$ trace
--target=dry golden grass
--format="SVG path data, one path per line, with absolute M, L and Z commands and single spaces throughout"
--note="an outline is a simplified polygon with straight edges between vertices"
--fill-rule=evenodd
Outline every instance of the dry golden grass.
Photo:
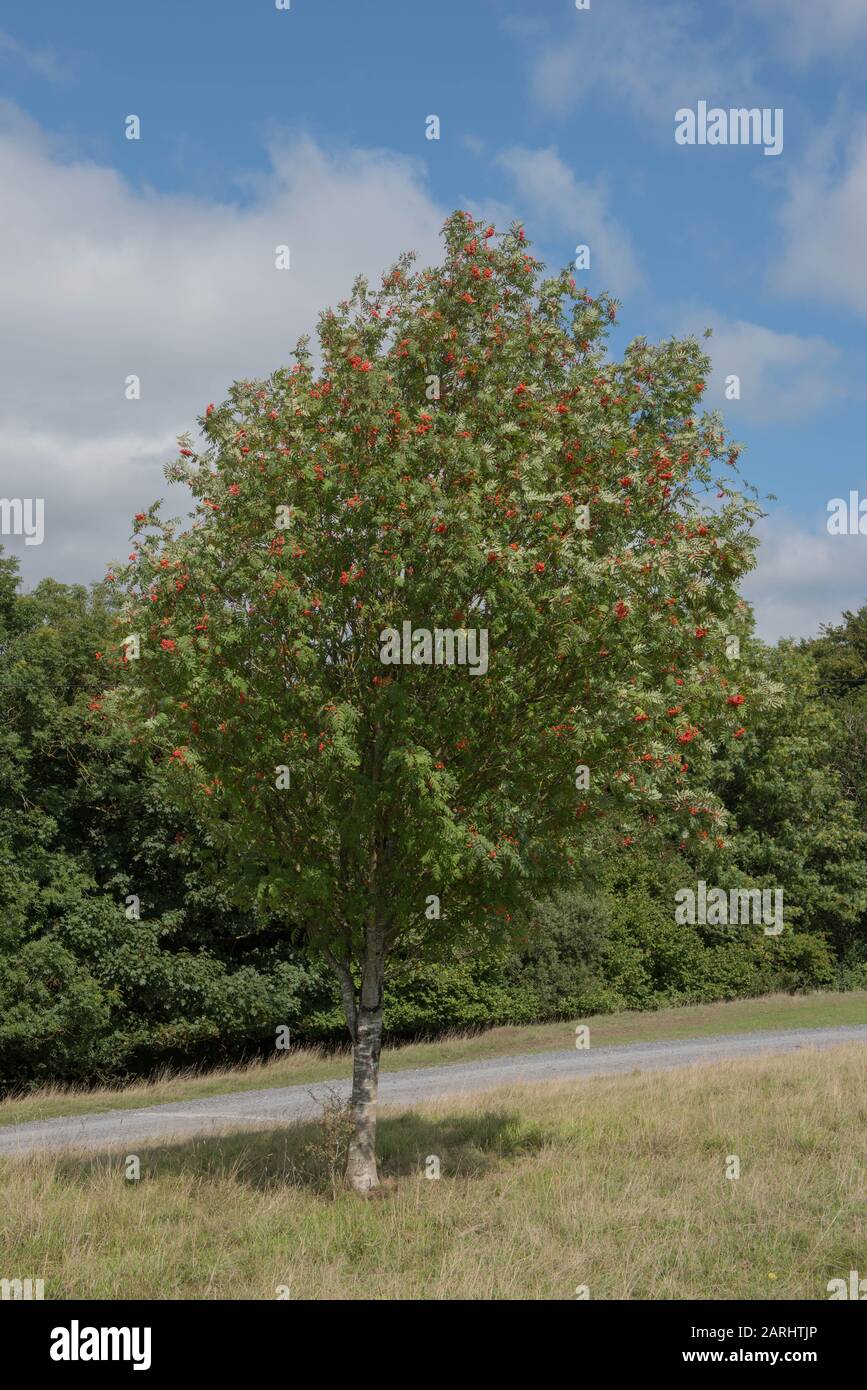
M 383 1072 L 572 1048 L 576 1022 L 589 1023 L 593 1046 L 676 1039 L 792 1027 L 815 1027 L 867 1023 L 867 989 L 842 993 L 818 992 L 795 996 L 784 994 L 710 1004 L 669 1008 L 655 1012 L 630 1011 L 547 1024 L 500 1027 L 473 1034 L 452 1034 L 431 1042 L 412 1043 L 383 1049 Z M 277 1055 L 269 1061 L 199 1073 L 167 1073 L 157 1079 L 123 1087 L 86 1089 L 50 1087 L 0 1101 L 0 1125 L 17 1124 L 56 1116 L 130 1108 L 270 1087 L 311 1083 L 350 1075 L 351 1067 L 348 1054 L 327 1055 L 314 1049 L 302 1049 Z
M 593 1299 L 827 1298 L 826 1281 L 867 1267 L 864 1166 L 867 1054 L 861 1045 L 673 1071 L 504 1090 L 475 1099 L 443 1100 L 402 1113 L 384 1109 L 379 1130 L 386 1194 L 376 1202 L 315 1187 L 300 1156 L 316 1132 L 309 1126 L 140 1149 L 141 1181 L 124 1181 L 122 1154 L 10 1159 L 0 1165 L 2 1277 L 44 1278 L 46 1298 L 273 1299 L 282 1284 L 294 1299 L 569 1299 L 585 1283 Z M 442 1178 L 425 1179 L 425 1158 L 439 1156 Z M 726 1157 L 740 1156 L 741 1178 L 725 1178 Z

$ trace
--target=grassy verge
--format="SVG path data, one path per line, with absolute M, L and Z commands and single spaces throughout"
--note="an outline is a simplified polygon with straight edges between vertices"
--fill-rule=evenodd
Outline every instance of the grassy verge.
M 385 1048 L 382 1057 L 382 1070 L 389 1071 L 572 1048 L 576 1021 L 589 1024 L 591 1046 L 678 1039 L 740 1032 L 867 1023 L 867 990 L 844 993 L 817 993 L 796 996 L 778 995 L 706 1005 L 671 1008 L 654 1012 L 625 1012 L 545 1025 L 494 1028 L 478 1034 L 448 1036 L 436 1041 Z M 333 1079 L 349 1074 L 349 1056 L 324 1055 L 314 1050 L 299 1050 L 244 1067 L 193 1074 L 170 1074 L 153 1081 L 125 1087 L 88 1090 L 44 1089 L 0 1102 L 0 1124 L 15 1124 L 58 1116 L 131 1108 L 234 1092 Z
M 457 1103 L 445 1100 L 380 1120 L 382 1171 L 388 1180 L 381 1200 L 366 1201 L 321 1184 L 322 1169 L 311 1167 L 309 1146 L 319 1131 L 311 1126 L 140 1148 L 141 1180 L 124 1179 L 123 1154 L 32 1158 L 0 1162 L 0 1223 L 4 1232 L 4 1276 L 45 1279 L 45 1298 L 244 1299 L 313 1299 L 573 1299 L 582 1284 L 594 1299 L 825 1299 L 827 1281 L 863 1267 L 867 1234 L 862 1143 L 867 1116 L 864 1048 L 845 1047 L 692 1069 L 506 1090 Z M 427 1181 L 423 1169 L 430 1154 L 440 1160 L 441 1179 Z M 740 1157 L 740 1178 L 725 1177 L 730 1155 Z

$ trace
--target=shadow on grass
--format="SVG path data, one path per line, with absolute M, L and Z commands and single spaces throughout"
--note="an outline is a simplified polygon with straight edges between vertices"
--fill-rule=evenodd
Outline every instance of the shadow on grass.
M 346 1135 L 320 1121 L 285 1128 L 199 1137 L 185 1142 L 132 1148 L 129 1154 L 60 1155 L 54 1163 L 57 1179 L 85 1187 L 94 1180 L 112 1173 L 133 1192 L 148 1180 L 185 1179 L 197 1182 L 217 1179 L 234 1181 L 261 1190 L 273 1191 L 288 1186 L 328 1195 L 340 1190 L 345 1163 Z M 539 1125 L 526 1123 L 515 1111 L 491 1110 L 433 1119 L 413 1114 L 379 1118 L 377 1136 L 380 1178 L 388 1180 L 424 1175 L 430 1158 L 438 1159 L 440 1177 L 478 1178 L 507 1161 L 544 1148 L 554 1138 Z M 133 1156 L 139 1159 L 140 1180 L 128 1180 L 125 1175 L 127 1160 Z

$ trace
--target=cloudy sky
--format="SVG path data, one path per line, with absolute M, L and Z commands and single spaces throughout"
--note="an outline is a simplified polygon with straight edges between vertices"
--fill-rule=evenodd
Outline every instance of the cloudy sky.
M 730 432 L 745 444 L 744 473 L 768 500 L 760 567 L 747 586 L 763 636 L 805 635 L 867 599 L 867 536 L 829 536 L 828 500 L 867 490 L 865 441 L 867 278 L 867 0 L 592 0 L 588 11 L 569 0 L 297 0 L 149 0 L 147 5 L 43 0 L 2 6 L 0 23 L 0 497 L 45 498 L 45 540 L 37 546 L 3 535 L 30 585 L 44 575 L 89 583 L 126 554 L 131 514 L 168 491 L 161 468 L 208 401 L 221 399 L 233 379 L 266 374 L 282 362 L 322 307 L 344 296 L 358 270 L 376 276 L 405 248 L 438 260 L 440 225 L 453 207 L 469 208 L 501 225 L 519 216 L 547 265 L 559 267 L 590 245 L 590 291 L 607 288 L 625 303 L 615 348 L 636 334 L 658 337 L 713 328 L 711 403 L 723 405 Z M 783 108 L 781 154 L 766 157 L 761 146 L 677 144 L 675 111 L 703 101 L 710 107 Z M 274 248 L 291 246 L 291 271 L 275 271 Z M 742 398 L 724 402 L 721 383 L 739 375 Z M 141 399 L 125 399 L 126 378 L 140 377 Z M 125 138 L 130 115 L 140 119 L 140 140 Z M 440 119 L 440 140 L 425 138 L 430 115 Z

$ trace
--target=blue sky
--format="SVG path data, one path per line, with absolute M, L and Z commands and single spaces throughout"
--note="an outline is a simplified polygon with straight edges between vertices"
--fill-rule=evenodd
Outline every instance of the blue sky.
M 866 0 L 596 0 L 580 12 L 572 0 L 413 0 L 292 0 L 288 12 L 265 0 L 151 0 L 144 6 L 45 0 L 38 6 L 6 5 L 0 13 L 0 165 L 5 207 L 0 238 L 0 494 L 45 497 L 47 531 L 41 547 L 4 536 L 30 583 L 43 574 L 82 582 L 100 577 L 109 558 L 125 554 L 130 514 L 167 490 L 160 471 L 175 438 L 236 377 L 266 373 L 280 362 L 323 305 L 343 296 L 358 269 L 376 275 L 406 246 L 433 260 L 442 219 L 458 205 L 503 225 L 519 215 L 548 265 L 566 264 L 580 242 L 590 245 L 589 287 L 610 289 L 625 303 L 618 340 L 714 328 L 711 404 L 721 403 L 731 432 L 746 444 L 744 472 L 769 502 L 759 570 L 747 585 L 763 635 L 805 634 L 867 599 L 867 536 L 828 536 L 828 500 L 867 489 L 864 431 L 867 297 L 867 116 L 865 105 Z M 776 157 L 750 145 L 684 146 L 674 142 L 675 111 L 704 100 L 712 107 L 783 108 L 783 151 Z M 730 372 L 741 377 L 741 400 L 722 402 L 719 382 Z M 272 248 L 291 244 L 292 272 L 276 276 Z M 123 397 L 127 373 L 142 377 L 141 401 Z M 124 138 L 127 115 L 141 117 L 141 140 Z M 440 140 L 425 139 L 425 119 L 440 117 Z

